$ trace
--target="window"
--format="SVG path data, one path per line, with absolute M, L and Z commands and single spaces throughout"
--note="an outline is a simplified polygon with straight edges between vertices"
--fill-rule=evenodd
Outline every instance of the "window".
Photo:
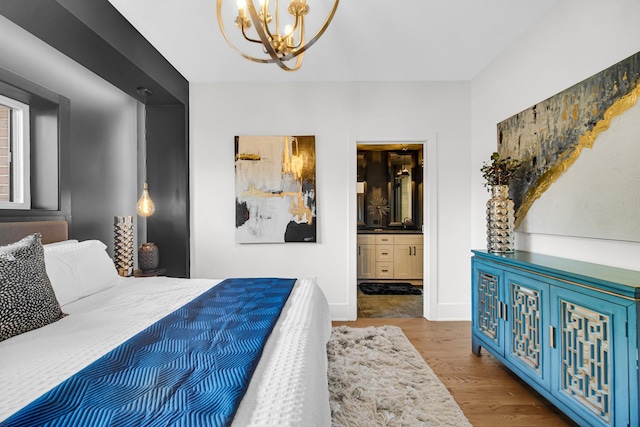
M 13 99 L 0 95 L 0 209 L 30 209 L 30 163 L 29 150 L 30 146 L 29 129 L 29 106 Z

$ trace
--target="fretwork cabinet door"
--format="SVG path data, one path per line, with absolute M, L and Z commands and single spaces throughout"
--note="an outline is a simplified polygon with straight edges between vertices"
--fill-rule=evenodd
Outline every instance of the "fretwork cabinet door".
M 629 426 L 629 395 L 627 327 L 627 308 L 614 302 L 555 286 L 551 290 L 551 345 L 552 380 L 551 391 L 557 398 L 583 417 L 592 426 Z
M 504 313 L 506 309 L 503 301 L 504 275 L 503 271 L 485 263 L 473 261 L 472 266 L 472 327 L 479 341 L 471 343 L 477 355 L 480 351 L 478 346 L 492 349 L 504 357 Z
M 530 277 L 505 271 L 506 299 L 508 306 L 505 345 L 505 357 L 520 371 L 544 387 L 548 389 L 551 381 L 550 375 L 549 334 L 549 284 L 540 281 Z

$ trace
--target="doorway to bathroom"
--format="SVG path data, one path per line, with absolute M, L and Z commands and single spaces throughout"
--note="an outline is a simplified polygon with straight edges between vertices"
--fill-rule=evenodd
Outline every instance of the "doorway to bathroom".
M 424 214 L 423 192 L 424 170 L 423 144 L 397 143 L 363 143 L 357 145 L 357 282 L 357 316 L 394 318 L 423 317 L 424 309 L 424 238 L 423 234 Z

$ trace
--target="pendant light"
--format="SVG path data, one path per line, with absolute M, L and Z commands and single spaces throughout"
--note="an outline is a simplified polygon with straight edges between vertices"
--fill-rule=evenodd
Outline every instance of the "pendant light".
M 136 205 L 137 214 L 142 217 L 148 217 L 154 214 L 155 210 L 155 206 L 149 194 L 147 180 L 147 157 L 146 153 L 147 131 L 147 109 L 146 98 L 153 93 L 147 88 L 140 87 L 136 89 L 138 93 L 144 96 L 144 128 L 143 151 L 143 174 L 144 182 L 142 194 Z
M 152 215 L 155 211 L 155 207 L 154 203 L 150 197 L 148 190 L 148 185 L 145 180 L 142 193 L 140 198 L 137 203 L 136 209 L 139 216 L 148 217 Z

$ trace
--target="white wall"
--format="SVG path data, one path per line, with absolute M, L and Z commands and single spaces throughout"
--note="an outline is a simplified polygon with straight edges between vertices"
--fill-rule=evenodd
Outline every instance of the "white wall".
M 472 165 L 471 188 L 472 197 L 471 216 L 472 247 L 485 248 L 485 204 L 488 197 L 479 170 L 482 164 L 496 148 L 496 124 L 501 121 L 603 70 L 640 50 L 640 0 L 564 0 L 477 77 L 471 82 L 471 159 Z M 525 250 L 638 270 L 640 247 L 638 243 L 559 236 L 517 233 L 515 248 Z
M 437 276 L 432 284 L 437 301 L 427 301 L 435 307 L 429 316 L 440 319 L 469 318 L 469 246 L 470 232 L 468 214 L 470 210 L 469 82 L 431 83 L 316 83 L 282 84 L 191 84 L 190 93 L 192 248 L 191 277 L 276 276 L 298 277 L 314 275 L 329 301 L 334 319 L 354 319 L 356 315 L 355 268 L 356 257 L 355 222 L 356 141 L 427 141 L 428 149 L 437 158 L 437 188 L 431 199 L 437 201 L 439 239 L 433 243 L 437 257 Z M 314 244 L 264 244 L 240 245 L 235 243 L 234 158 L 234 135 L 316 135 L 317 177 L 318 242 Z M 426 172 L 432 183 L 436 180 Z

